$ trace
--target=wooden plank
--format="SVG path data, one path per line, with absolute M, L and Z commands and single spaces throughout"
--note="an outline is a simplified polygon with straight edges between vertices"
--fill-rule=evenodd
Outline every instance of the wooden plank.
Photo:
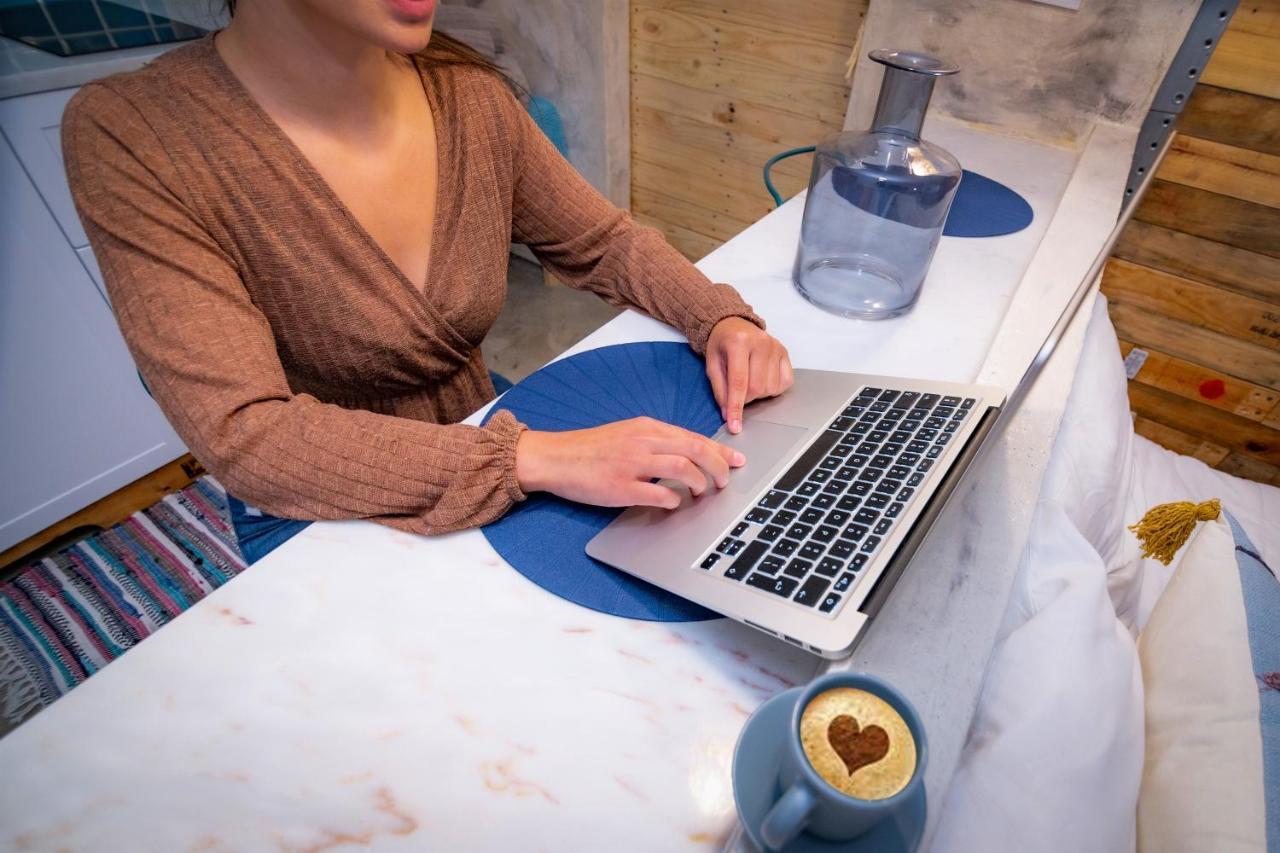
M 1194 88 L 1186 106 L 1178 119 L 1176 127 L 1179 133 L 1271 154 L 1280 154 L 1280 101 L 1208 85 L 1200 81 Z
M 1113 257 L 1108 262 L 1103 273 L 1102 290 L 1111 300 L 1121 302 L 1194 325 L 1213 330 L 1276 352 L 1280 352 L 1280 305 L 1233 293 L 1213 286 Z M 1280 361 L 1280 355 L 1271 355 L 1274 360 Z
M 1280 465 L 1280 433 L 1263 425 L 1208 406 L 1199 404 L 1137 382 L 1130 382 L 1128 390 L 1132 409 L 1140 416 L 1180 431 L 1194 437 L 1224 446 L 1234 452 L 1271 465 Z
M 633 16 L 636 10 L 694 14 L 710 19 L 725 20 L 767 32 L 784 33 L 814 42 L 833 45 L 847 53 L 853 44 L 866 13 L 867 3 L 862 0 L 805 0 L 801 8 L 792 0 L 658 0 L 632 0 Z
M 1270 98 L 1280 98 L 1280 38 L 1229 28 L 1223 35 L 1200 79 L 1210 85 L 1242 91 Z
M 849 92 L 843 65 L 848 53 L 791 36 L 774 34 L 730 22 L 712 21 L 700 16 L 634 9 L 632 18 L 631 71 L 710 91 L 748 93 L 752 101 L 831 123 L 842 122 Z
M 1237 292 L 1274 303 L 1280 301 L 1280 259 L 1256 253 L 1142 222 L 1132 220 L 1122 233 L 1114 249 L 1114 255 L 1146 266 L 1218 285 Z
M 1135 214 L 1138 220 L 1275 257 L 1280 257 L 1280 209 L 1253 203 L 1167 181 L 1155 179 Z
M 1132 349 L 1138 348 L 1146 354 L 1142 367 L 1132 379 L 1192 400 L 1256 421 L 1262 422 L 1275 411 L 1280 400 L 1280 392 L 1238 379 L 1216 370 L 1189 362 L 1145 345 L 1122 339 L 1120 343 L 1122 355 L 1127 357 Z
M 631 103 L 659 113 L 680 117 L 712 129 L 718 133 L 728 132 L 737 137 L 745 135 L 766 144 L 755 149 L 761 153 L 768 151 L 758 165 L 763 165 L 764 159 L 789 148 L 814 144 L 841 131 L 841 125 L 780 110 L 738 96 L 748 94 L 710 91 L 657 78 L 636 72 L 632 77 Z M 804 159 L 782 161 L 777 170 L 797 169 L 797 174 L 808 175 L 808 161 Z
M 692 261 L 697 262 L 720 246 L 724 242 L 701 234 L 676 224 L 660 220 L 647 215 L 637 214 L 634 218 L 642 224 L 659 230 L 669 242 L 687 258 Z
M 1211 466 L 1216 466 L 1231 453 L 1228 448 L 1200 438 L 1192 436 L 1173 428 L 1147 418 L 1137 417 L 1134 423 L 1135 432 L 1151 441 L 1171 451 L 1195 458 Z
M 1253 0 L 1253 2 L 1243 3 L 1238 6 L 1229 23 L 1229 30 L 1248 32 L 1272 38 L 1280 39 L 1280 3 L 1275 0 Z
M 659 140 L 647 135 L 633 142 L 633 169 L 640 169 L 644 174 L 636 182 L 648 182 L 652 188 L 665 191 L 665 186 L 651 182 L 656 179 L 665 184 L 683 180 L 692 200 L 712 209 L 721 209 L 715 204 L 700 200 L 697 196 L 705 196 L 710 199 L 728 195 L 735 197 L 742 208 L 757 219 L 774 209 L 774 202 L 765 187 L 760 166 L 709 153 L 668 140 Z M 807 176 L 800 177 L 774 172 L 774 183 L 786 199 L 807 186 Z M 657 171 L 656 178 L 650 178 L 650 171 Z M 682 193 L 672 193 L 685 197 Z
M 636 104 L 632 109 L 633 145 L 651 142 L 658 145 L 675 144 L 705 152 L 709 155 L 745 164 L 758 171 L 770 157 L 784 150 L 786 146 L 769 143 L 754 136 Z M 781 163 L 775 170 L 777 174 L 807 179 L 810 166 L 810 157 L 798 156 Z
M 1272 207 L 1280 207 L 1280 156 L 1177 134 L 1157 174 L 1162 179 Z
M 191 485 L 205 470 L 189 453 L 151 473 L 108 495 L 49 527 L 14 545 L 0 553 L 0 571 L 25 565 L 34 555 L 65 537 L 78 540 L 77 531 L 108 528 L 123 521 L 135 512 L 148 508 L 167 495 Z
M 650 162 L 637 157 L 632 162 L 633 187 L 648 189 L 727 216 L 739 222 L 753 223 L 773 209 L 772 199 L 763 191 L 744 193 L 734 187 L 718 184 L 705 173 L 697 174 Z
M 1137 342 L 1193 363 L 1202 365 L 1273 390 L 1280 390 L 1280 365 L 1273 352 L 1217 332 L 1188 324 L 1119 302 L 1109 304 L 1109 312 L 1118 336 L 1126 340 Z
M 1240 454 L 1231 453 L 1215 465 L 1221 471 L 1239 477 L 1261 483 L 1280 486 L 1280 467 L 1274 466 Z
M 646 187 L 633 187 L 632 208 L 636 214 L 674 224 L 699 234 L 722 241 L 726 241 L 745 229 L 750 223 L 738 220 L 718 212 L 710 210 Z

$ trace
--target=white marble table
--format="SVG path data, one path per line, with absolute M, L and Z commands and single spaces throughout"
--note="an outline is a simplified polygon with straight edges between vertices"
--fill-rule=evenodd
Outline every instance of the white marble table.
M 816 674 L 818 659 L 728 620 L 673 625 L 630 621 L 590 612 L 548 594 L 502 563 L 477 530 L 427 540 L 361 522 L 315 524 L 0 742 L 0 849 L 172 850 L 325 849 L 347 845 L 397 849 L 676 850 L 739 844 L 728 769 L 744 718 L 763 700 Z M 1020 359 L 1025 336 L 1052 325 L 1073 272 L 1078 283 L 1114 223 L 1127 155 L 1119 158 L 1118 176 L 1085 168 L 1133 142 L 1125 131 L 1099 133 L 1084 154 L 989 136 L 958 125 L 935 124 L 929 132 L 971 168 L 1013 185 L 1032 202 L 1037 222 L 1019 234 L 987 240 L 944 240 L 916 311 L 880 324 L 851 322 L 823 314 L 803 301 L 788 283 L 801 202 L 789 203 L 701 262 L 704 272 L 738 287 L 789 347 L 796 365 L 963 381 L 1018 372 L 1013 365 L 988 363 L 993 352 Z M 966 732 L 1076 356 L 1066 345 L 940 522 L 850 662 L 898 683 L 923 712 L 933 751 L 927 781 L 935 821 Z M 586 339 L 575 350 L 631 340 L 677 338 L 669 328 L 629 312 Z M 1027 277 L 1048 252 L 1054 268 Z

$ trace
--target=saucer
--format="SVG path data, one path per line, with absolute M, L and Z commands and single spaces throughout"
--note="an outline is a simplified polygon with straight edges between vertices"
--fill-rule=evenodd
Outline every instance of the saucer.
M 792 710 L 804 688 L 798 687 L 774 696 L 759 707 L 746 723 L 736 746 L 732 771 L 735 802 L 745 832 L 758 850 L 766 850 L 759 833 L 765 815 L 781 795 L 778 780 L 784 743 L 779 733 L 787 731 Z M 854 839 L 846 841 L 828 841 L 803 832 L 784 848 L 785 853 L 820 853 L 858 853 L 862 851 L 881 853 L 912 853 L 918 848 L 924 832 L 927 810 L 925 790 L 922 784 L 917 795 L 908 801 L 898 813 L 885 819 Z

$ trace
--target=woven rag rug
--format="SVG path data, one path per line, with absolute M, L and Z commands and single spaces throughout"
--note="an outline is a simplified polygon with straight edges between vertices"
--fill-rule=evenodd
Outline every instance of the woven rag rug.
M 92 535 L 59 552 L 24 567 L 12 580 L 0 585 L 0 719 L 12 727 L 57 699 L 245 568 L 229 521 L 225 490 L 208 475 L 112 528 Z

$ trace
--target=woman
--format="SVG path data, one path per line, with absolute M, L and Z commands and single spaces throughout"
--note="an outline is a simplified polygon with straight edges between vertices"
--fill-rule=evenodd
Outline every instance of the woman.
M 505 411 L 480 428 L 455 423 L 494 397 L 478 346 L 503 305 L 509 242 L 524 242 L 563 281 L 673 324 L 707 357 L 708 375 L 731 432 L 739 431 L 744 402 L 783 391 L 793 379 L 785 350 L 729 286 L 711 284 L 658 236 L 607 203 L 567 166 L 484 59 L 449 39 L 431 41 L 434 0 L 242 0 L 225 30 L 162 56 L 144 68 L 85 86 L 67 107 L 62 137 L 69 179 L 125 338 L 156 400 L 193 452 L 233 493 L 270 514 L 299 519 L 367 518 L 427 535 L 487 523 L 537 489 L 595 505 L 676 507 L 677 495 L 651 480 L 670 477 L 701 493 L 708 477 L 722 488 L 741 454 L 693 433 L 643 418 L 562 434 L 528 430 Z

